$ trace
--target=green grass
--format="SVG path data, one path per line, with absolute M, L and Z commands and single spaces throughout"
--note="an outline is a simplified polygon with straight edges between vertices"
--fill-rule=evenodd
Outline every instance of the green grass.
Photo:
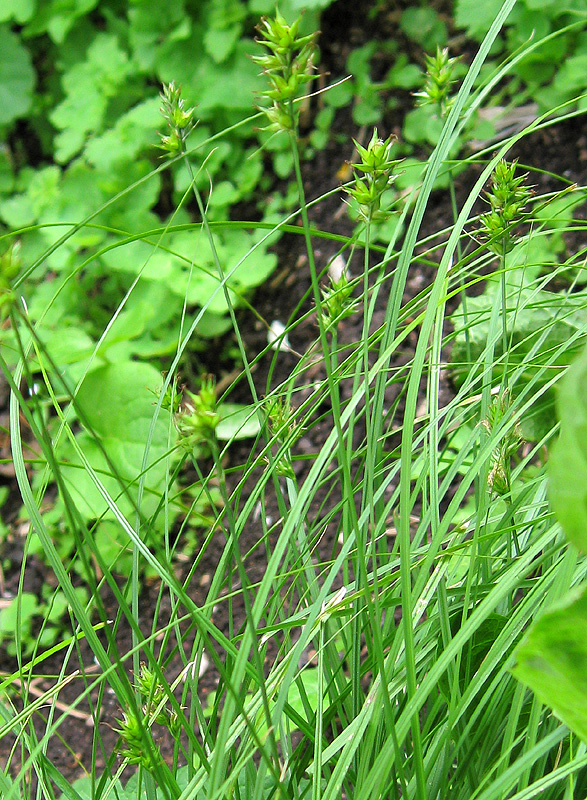
M 345 256 L 351 254 L 358 313 L 363 313 L 362 338 L 347 346 L 321 313 L 315 344 L 299 357 L 287 381 L 256 388 L 253 367 L 265 354 L 247 355 L 246 333 L 238 328 L 231 280 L 238 266 L 218 245 L 218 226 L 210 225 L 194 180 L 191 184 L 203 218 L 186 228 L 196 247 L 207 240 L 217 284 L 208 305 L 221 295 L 231 317 L 251 400 L 245 412 L 254 431 L 248 458 L 238 467 L 229 456 L 238 428 L 220 440 L 212 428 L 180 452 L 169 395 L 206 307 L 192 316 L 187 288 L 174 352 L 165 379 L 144 364 L 130 378 L 114 374 L 101 348 L 135 294 L 144 292 L 147 257 L 96 345 L 72 366 L 60 362 L 43 333 L 43 315 L 30 319 L 15 297 L 10 318 L 19 360 L 14 367 L 5 353 L 0 361 L 11 389 L 10 424 L 16 476 L 31 526 L 24 552 L 41 550 L 71 613 L 71 633 L 49 651 L 62 666 L 41 698 L 29 691 L 48 654 L 41 636 L 31 642 L 22 634 L 23 582 L 16 606 L 16 670 L 4 678 L 0 703 L 0 737 L 14 743 L 0 774 L 3 798 L 255 798 L 474 800 L 584 797 L 586 789 L 586 746 L 512 674 L 515 649 L 529 625 L 585 577 L 586 565 L 567 544 L 547 499 L 546 452 L 557 433 L 551 395 L 573 356 L 584 345 L 587 307 L 580 259 L 563 258 L 550 274 L 541 268 L 550 238 L 583 226 L 557 208 L 557 219 L 547 216 L 548 200 L 536 194 L 524 212 L 513 252 L 499 259 L 479 237 L 478 200 L 496 166 L 520 138 L 566 114 L 563 107 L 500 145 L 498 152 L 474 157 L 483 168 L 438 247 L 421 235 L 436 177 L 451 159 L 453 142 L 478 104 L 511 69 L 511 62 L 475 89 L 480 70 L 513 2 L 506 2 L 465 77 L 413 202 L 400 208 L 406 231 L 382 253 L 371 245 L 369 213 L 360 240 L 340 243 Z M 70 711 L 57 704 L 61 689 L 72 680 L 81 688 L 70 708 L 88 709 L 95 725 L 82 731 L 95 745 L 87 779 L 71 785 L 47 755 Z M 186 578 L 176 577 L 174 529 L 180 514 L 189 526 L 191 512 L 182 507 L 177 477 L 191 458 L 208 516 Z M 300 197 L 301 228 L 293 228 L 306 242 L 315 305 L 322 304 L 325 282 L 314 259 L 313 238 L 327 234 L 310 230 L 294 134 L 290 138 Z M 103 741 L 100 712 L 108 692 L 115 694 L 124 735 L 115 750 Z M 222 551 L 202 605 L 190 593 L 208 548 L 220 539 Z M 156 576 L 161 587 L 148 632 L 139 626 L 144 571 Z M 406 281 L 423 260 L 438 263 L 433 282 L 404 304 Z M 47 507 L 50 486 L 58 491 L 63 527 L 76 545 L 64 555 Z M 327 421 L 330 432 L 311 459 L 298 450 L 299 434 Z M 231 609 L 237 601 L 245 608 L 245 625 L 224 632 L 214 623 L 214 606 Z M 205 703 L 199 694 L 199 668 L 205 658 L 220 677 L 216 694 Z M 170 228 L 139 237 L 157 254 L 165 251 Z M 173 756 L 158 758 L 155 730 L 173 733 Z M 122 586 L 118 578 L 116 547 L 129 547 L 130 569 Z M 115 634 L 124 621 L 133 631 L 133 648 L 121 653 Z M 262 579 L 252 584 L 247 569 L 262 553 L 267 562 Z M 116 404 L 125 380 L 132 382 L 132 413 Z M 115 597 L 120 611 L 112 621 L 104 608 L 102 586 Z M 378 329 L 372 321 L 376 298 L 386 302 L 385 324 Z M 33 466 L 25 445 L 25 424 L 38 444 Z M 89 645 L 98 670 L 80 660 L 80 640 Z M 449 372 L 457 389 L 447 402 L 440 391 Z M 257 545 L 248 552 L 242 542 L 250 529 L 258 531 Z M 552 291 L 551 277 L 570 275 L 566 289 Z M 179 677 L 171 681 L 169 667 L 174 656 L 184 665 Z M 313 385 L 309 376 L 320 358 L 324 379 Z M 483 280 L 482 298 L 466 298 L 466 291 Z M 495 468 L 503 467 L 505 484 L 496 489 Z M 302 310 L 286 324 L 290 333 L 301 320 Z M 279 519 L 270 522 L 265 508 L 279 508 Z M 76 231 L 69 230 L 54 247 L 65 246 Z M 342 381 L 353 387 L 349 400 L 343 400 Z M 298 474 L 291 465 L 303 456 L 306 467 Z M 415 336 L 418 341 L 405 361 L 407 341 Z M 316 650 L 315 662 L 303 664 L 307 650 Z M 142 663 L 151 671 L 138 689 Z M 105 397 L 96 400 L 98 372 Z M 27 395 L 22 380 L 41 389 Z M 281 423 L 270 413 L 281 402 Z M 130 414 L 138 427 L 125 433 Z M 57 293 L 74 280 L 73 270 Z M 88 594 L 77 591 L 81 576 Z

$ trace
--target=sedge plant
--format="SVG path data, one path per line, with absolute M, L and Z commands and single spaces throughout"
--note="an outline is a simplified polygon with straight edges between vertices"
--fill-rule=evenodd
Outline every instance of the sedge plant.
M 295 309 L 283 332 L 294 338 L 299 322 L 313 319 L 317 335 L 303 352 L 288 350 L 291 367 L 283 380 L 276 379 L 276 365 L 287 356 L 269 341 L 263 353 L 249 353 L 246 330 L 234 310 L 236 264 L 226 263 L 196 179 L 189 183 L 200 217 L 188 233 L 216 253 L 213 298 L 225 298 L 241 356 L 240 382 L 250 401 L 235 414 L 226 385 L 204 373 L 181 393 L 177 372 L 204 309 L 191 316 L 188 289 L 172 361 L 154 400 L 149 396 L 146 433 L 135 475 L 118 474 L 94 406 L 103 402 L 90 363 L 77 383 L 55 366 L 52 351 L 18 301 L 12 260 L 6 270 L 8 317 L 21 342 L 20 363 L 13 370 L 1 359 L 11 391 L 11 433 L 17 479 L 31 520 L 30 547 L 39 540 L 71 609 L 71 631 L 50 654 L 38 650 L 2 681 L 0 736 L 11 748 L 0 770 L 4 798 L 106 798 L 180 800 L 234 798 L 313 800 L 396 798 L 486 800 L 585 796 L 587 755 L 584 743 L 512 673 L 515 647 L 532 621 L 585 577 L 586 564 L 565 544 L 548 502 L 545 452 L 557 433 L 550 407 L 555 386 L 584 341 L 587 300 L 580 281 L 583 252 L 544 272 L 545 254 L 561 229 L 532 205 L 536 218 L 500 257 L 516 304 L 507 338 L 508 390 L 493 406 L 492 391 L 501 367 L 492 356 L 502 333 L 501 290 L 488 269 L 495 257 L 492 238 L 467 252 L 475 207 L 484 187 L 525 132 L 505 142 L 495 154 L 483 154 L 479 174 L 438 246 L 438 232 L 424 229 L 436 176 L 445 168 L 463 120 L 488 86 L 475 83 L 514 1 L 506 0 L 444 116 L 443 130 L 413 204 L 401 206 L 404 238 L 397 232 L 383 253 L 370 241 L 369 222 L 382 211 L 396 172 L 392 141 L 373 132 L 358 149 L 354 176 L 344 192 L 363 212 L 363 233 L 340 244 L 348 264 L 327 282 L 314 248 L 315 232 L 298 157 L 297 102 L 311 81 L 315 39 L 279 15 L 261 22 L 259 62 L 269 82 L 263 112 L 274 133 L 290 140 L 302 225 L 287 228 L 304 242 L 308 258 L 308 302 Z M 173 508 L 178 478 L 185 463 L 195 473 L 212 517 L 181 572 L 174 561 Z M 85 475 L 103 500 L 101 515 L 131 543 L 134 574 L 121 583 L 96 538 L 102 519 L 89 524 L 70 472 Z M 197 113 L 183 104 L 180 89 L 171 83 L 163 91 L 162 170 L 194 156 L 189 150 Z M 85 778 L 71 782 L 59 769 L 50 747 L 73 711 L 91 719 L 92 754 Z M 49 484 L 61 494 L 80 547 L 73 564 L 61 558 L 43 504 Z M 40 476 L 32 483 L 23 441 L 24 420 L 39 444 Z M 37 697 L 34 682 L 49 656 L 61 665 Z M 76 592 L 74 566 L 86 571 L 93 593 L 85 605 Z M 432 278 L 416 292 L 409 291 L 409 276 L 425 263 Z M 271 362 L 267 385 L 258 388 L 254 374 L 263 357 Z M 142 566 L 152 569 L 159 590 L 143 595 Z M 107 731 L 100 717 L 114 697 L 117 721 Z M 22 376 L 30 383 L 41 375 L 44 393 L 22 393 Z M 124 297 L 112 325 L 142 286 L 140 276 Z M 132 645 L 122 651 L 118 633 L 124 624 L 132 629 Z M 360 316 L 357 336 L 345 340 L 344 326 Z M 135 384 L 148 383 L 153 372 L 135 366 Z M 111 616 L 102 600 L 108 589 L 119 609 Z M 463 290 L 472 287 L 466 313 L 457 304 Z M 73 683 L 78 688 L 66 706 L 59 698 Z M 89 441 L 105 455 L 96 470 Z M 360 278 L 351 257 L 365 251 Z M 160 483 L 148 480 L 161 462 L 165 467 Z M 168 229 L 150 245 L 160 255 Z M 560 291 L 552 276 L 573 276 Z M 566 216 L 566 232 L 583 223 Z M 100 366 L 99 378 L 111 377 L 110 366 Z M 239 458 L 229 448 L 239 438 Z

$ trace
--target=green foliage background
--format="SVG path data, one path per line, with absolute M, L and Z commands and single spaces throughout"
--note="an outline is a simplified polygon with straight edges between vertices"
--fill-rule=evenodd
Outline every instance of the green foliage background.
M 222 292 L 214 293 L 218 286 L 212 256 L 204 240 L 178 228 L 193 221 L 189 168 L 184 161 L 155 172 L 160 84 L 173 80 L 181 86 L 187 104 L 195 105 L 199 123 L 189 142 L 196 183 L 207 199 L 209 220 L 221 223 L 229 219 L 234 204 L 263 198 L 258 217 L 274 221 L 283 207 L 283 198 L 267 198 L 268 180 L 264 175 L 264 153 L 270 154 L 275 173 L 286 178 L 292 166 L 286 140 L 257 131 L 261 123 L 250 116 L 255 94 L 263 85 L 251 56 L 255 51 L 254 30 L 260 15 L 273 12 L 273 0 L 180 0 L 172 4 L 159 0 L 6 0 L 0 9 L 0 224 L 8 231 L 19 232 L 27 280 L 24 295 L 33 324 L 43 318 L 43 338 L 48 343 L 68 341 L 56 360 L 70 371 L 84 361 L 139 273 L 142 279 L 100 346 L 101 363 L 136 358 L 167 359 L 178 344 L 177 324 L 187 291 L 188 308 L 207 307 L 197 331 L 199 337 L 217 336 L 230 328 Z M 519 0 L 494 48 L 494 55 L 512 51 L 533 36 L 535 41 L 559 32 L 517 64 L 504 96 L 537 101 L 539 108 L 552 107 L 584 90 L 587 37 L 575 26 L 586 14 L 580 0 L 559 3 Z M 351 53 L 347 66 L 354 79 L 330 92 L 310 138 L 313 146 L 325 145 L 336 107 L 352 102 L 356 124 L 377 124 L 385 110 L 380 90 L 393 87 L 409 91 L 419 87 L 421 72 L 392 42 L 382 44 L 395 61 L 382 83 L 371 80 L 370 63 L 378 45 L 371 42 Z M 242 264 L 230 278 L 237 306 L 247 291 L 263 282 L 277 264 L 261 234 L 220 228 L 217 234 L 225 264 Z M 399 17 L 402 34 L 428 51 L 448 43 L 447 23 L 433 8 L 405 8 Z M 480 40 L 501 6 L 500 0 L 455 0 L 455 25 Z M 406 115 L 404 142 L 436 144 L 439 125 L 432 108 L 417 108 Z M 309 31 L 319 28 L 319 14 L 332 0 L 286 0 L 280 4 L 281 13 L 292 19 L 304 8 L 303 26 Z M 89 221 L 63 242 L 62 236 L 84 220 Z M 159 232 L 162 223 L 169 226 L 163 241 Z
M 85 524 L 100 520 L 93 534 L 124 573 L 129 568 L 116 527 L 86 468 L 96 471 L 128 515 L 140 505 L 156 531 L 157 509 L 168 477 L 162 462 L 175 445 L 170 416 L 163 410 L 153 431 L 149 421 L 162 378 L 188 329 L 198 321 L 183 358 L 190 372 L 207 340 L 229 331 L 231 324 L 215 261 L 190 190 L 193 179 L 204 198 L 232 304 L 238 308 L 273 271 L 278 261 L 270 248 L 277 235 L 231 223 L 235 205 L 243 202 L 262 222 L 282 222 L 289 200 L 271 192 L 266 162 L 270 158 L 274 174 L 287 179 L 293 164 L 287 140 L 259 130 L 263 123 L 254 112 L 255 95 L 264 85 L 250 56 L 258 50 L 253 38 L 260 15 L 274 12 L 273 0 L 79 0 L 6 0 L 0 7 L 0 253 L 19 240 L 21 270 L 12 288 L 26 310 L 26 327 L 5 324 L 0 333 L 5 362 L 16 365 L 26 328 L 35 329 L 27 375 L 48 410 L 52 391 L 77 399 L 68 420 L 81 425 L 67 442 L 61 421 L 51 419 L 57 457 L 66 464 L 63 474 Z M 493 103 L 532 100 L 543 110 L 584 92 L 587 39 L 579 24 L 586 15 L 579 0 L 558 3 L 518 0 L 491 52 L 496 59 L 530 39 L 547 39 L 517 63 Z M 377 124 L 398 98 L 384 99 L 384 90 L 412 91 L 421 85 L 422 68 L 409 60 L 398 42 L 369 42 L 351 52 L 346 65 L 353 78 L 326 93 L 308 142 L 316 149 L 327 144 L 337 108 L 350 104 L 356 125 Z M 180 83 L 186 104 L 195 106 L 198 125 L 189 138 L 189 162 L 162 163 L 157 152 L 161 83 Z M 469 301 L 479 323 L 463 335 L 457 312 L 452 360 L 457 381 L 466 379 L 468 361 L 486 348 L 494 288 L 490 280 L 483 296 Z M 403 8 L 398 20 L 401 34 L 428 52 L 449 42 L 447 21 L 432 7 Z M 412 156 L 414 146 L 428 150 L 437 143 L 442 126 L 433 108 L 419 106 L 405 114 L 400 154 Z M 453 23 L 480 41 L 501 6 L 500 0 L 455 0 Z M 527 294 L 533 308 L 511 320 L 512 341 L 521 340 L 509 366 L 516 365 L 542 334 L 534 293 Z M 319 29 L 320 14 L 333 0 L 283 0 L 279 11 L 292 20 L 304 9 L 303 26 L 307 32 Z M 580 307 L 553 326 L 543 349 L 559 346 L 570 330 L 584 327 L 585 311 Z M 409 156 L 397 181 L 397 191 L 407 192 L 421 179 L 424 161 Z M 474 118 L 454 148 L 456 154 L 463 141 L 496 133 L 492 123 Z M 393 63 L 381 82 L 372 79 L 372 60 L 381 49 Z M 544 409 L 525 422 L 525 435 L 540 439 Z M 559 263 L 552 237 L 536 257 L 536 262 Z M 544 320 L 558 313 L 552 295 L 541 292 Z M 373 237 L 388 242 L 398 221 L 373 231 Z M 46 490 L 42 464 L 37 473 L 38 492 Z M 557 211 L 570 221 L 572 203 Z M 545 414 L 552 415 L 552 392 L 548 393 Z M 55 523 L 62 528 L 61 509 L 55 508 Z M 149 463 L 144 463 L 144 442 L 148 441 Z M 435 185 L 448 187 L 446 173 Z M 525 385 L 535 379 L 524 373 Z
M 186 102 L 197 106 L 199 125 L 190 142 L 198 187 L 208 195 L 210 219 L 226 221 L 232 204 L 249 198 L 261 179 L 264 163 L 253 121 L 241 122 L 250 115 L 255 91 L 259 88 L 258 70 L 248 56 L 256 48 L 251 36 L 259 14 L 271 9 L 271 3 L 224 0 L 209 2 L 102 2 L 88 1 L 2 4 L 0 34 L 0 122 L 3 141 L 0 163 L 0 221 L 10 230 L 29 229 L 22 237 L 22 263 L 31 268 L 26 298 L 33 323 L 45 312 L 45 339 L 57 331 L 73 343 L 73 361 L 100 337 L 109 318 L 142 268 L 143 280 L 103 346 L 111 351 L 107 360 L 119 360 L 130 355 L 149 358 L 167 356 L 175 350 L 178 336 L 169 330 L 180 315 L 189 274 L 189 304 L 203 306 L 210 298 L 210 253 L 201 243 L 194 247 L 194 235 L 170 232 L 159 251 L 145 234 L 160 227 L 183 202 L 191 180 L 186 165 L 174 165 L 168 173 L 155 172 L 160 83 L 172 80 L 182 84 Z M 235 286 L 246 289 L 263 281 L 276 264 L 264 247 L 256 251 L 254 269 L 250 263 L 234 279 Z M 255 242 L 255 236 L 242 232 L 219 234 L 226 258 L 238 261 Z M 228 328 L 223 301 L 217 296 L 199 329 L 201 336 L 216 335 Z M 50 252 L 68 228 L 91 217 L 91 222 Z M 188 203 L 173 215 L 174 226 L 192 221 Z M 112 248 L 131 234 L 142 241 Z M 236 124 L 229 136 L 215 142 L 212 137 Z M 119 342 L 136 342 L 124 348 L 111 349 Z M 130 186 L 135 187 L 118 200 L 111 200 Z M 24 26 L 17 35 L 14 23 Z
M 511 655 L 531 619 L 585 576 L 584 564 L 564 545 L 547 503 L 544 446 L 555 433 L 552 388 L 585 338 L 584 251 L 569 257 L 563 233 L 574 228 L 574 208 L 585 201 L 584 189 L 562 192 L 527 213 L 533 227 L 488 278 L 496 253 L 485 246 L 463 256 L 459 245 L 474 238 L 473 205 L 511 140 L 487 164 L 451 228 L 430 287 L 404 305 L 402 298 L 433 188 L 457 173 L 440 174 L 460 147 L 456 130 L 494 40 L 496 54 L 522 26 L 514 13 L 500 42 L 494 37 L 515 0 L 507 0 L 472 63 L 445 125 L 430 124 L 434 110 L 417 108 L 403 127 L 413 143 L 439 146 L 427 162 L 409 164 L 422 184 L 398 252 L 394 226 L 373 295 L 365 269 L 363 337 L 348 348 L 320 330 L 327 373 L 299 414 L 300 430 L 329 399 L 333 424 L 303 479 L 279 466 L 308 453 L 296 452 L 295 411 L 288 425 L 269 432 L 262 476 L 243 504 L 242 483 L 229 496 L 221 442 L 258 434 L 268 406 L 220 405 L 217 438 L 207 440 L 215 467 L 203 477 L 197 449 L 190 453 L 199 481 L 184 519 L 197 512 L 197 490 L 211 509 L 216 491 L 221 499 L 185 581 L 174 573 L 178 495 L 189 492 L 176 481 L 182 462 L 171 414 L 161 395 L 161 371 L 184 348 L 188 366 L 201 342 L 228 329 L 227 301 L 189 189 L 193 179 L 204 196 L 231 304 L 240 305 L 276 265 L 260 227 L 231 224 L 231 209 L 239 200 L 267 199 L 261 144 L 278 174 L 287 175 L 292 162 L 281 142 L 257 131 L 250 110 L 257 79 L 251 60 L 253 23 L 268 7 L 262 2 L 145 3 L 58 1 L 4 5 L 3 42 L 15 68 L 2 67 L 6 95 L 0 213 L 7 240 L 22 240 L 21 274 L 1 274 L 6 322 L 0 361 L 11 391 L 11 434 L 16 478 L 30 518 L 18 596 L 0 615 L 0 644 L 22 661 L 5 686 L 42 662 L 46 646 L 67 650 L 61 675 L 66 675 L 75 640 L 59 640 L 60 622 L 69 609 L 102 671 L 96 685 L 112 687 L 125 717 L 140 722 L 134 752 L 117 747 L 120 756 L 146 769 L 146 796 L 180 796 L 219 798 L 236 787 L 242 796 L 377 797 L 526 798 L 584 768 L 587 754 L 539 702 L 544 699 L 581 736 L 585 736 L 584 638 L 585 596 L 572 595 L 519 646 L 517 676 L 535 688 L 537 700 L 510 675 Z M 148 659 L 185 735 L 188 770 L 179 769 L 179 738 L 171 762 L 151 758 L 150 711 L 138 707 L 127 666 L 138 676 L 142 653 Z M 180 81 L 201 122 L 189 141 L 191 161 L 159 165 L 156 154 L 160 81 Z M 39 776 L 72 797 L 74 793 L 44 753 L 62 718 L 50 721 L 40 740 L 28 719 L 38 701 L 21 711 L 1 701 L 4 732 L 15 729 Z M 356 99 L 354 121 L 375 122 L 382 109 L 370 72 L 371 47 L 352 54 L 355 84 L 340 91 L 317 132 L 326 136 L 340 98 Z M 582 469 L 585 410 L 583 361 L 562 394 L 562 445 L 572 446 Z M 424 7 L 404 10 L 399 27 L 418 44 L 445 43 L 447 27 Z M 174 602 L 169 623 L 157 602 L 149 640 L 140 631 L 142 579 L 149 568 Z M 60 587 L 38 596 L 24 590 L 24 563 L 33 553 L 44 556 Z M 102 727 L 93 724 L 92 783 L 80 786 L 80 798 L 118 790 L 114 751 L 95 793 Z M 201 606 L 188 591 L 207 548 L 223 538 L 225 544 Z M 216 604 L 240 597 L 247 612 L 244 626 L 221 631 L 213 617 Z M 198 695 L 199 666 L 207 652 L 221 675 L 217 694 L 204 709 Z M 270 398 L 281 404 L 312 373 L 312 347 Z M 531 98 L 557 82 L 545 72 L 533 84 L 503 68 L 504 100 L 524 84 Z M 382 412 L 387 392 L 406 389 L 400 444 L 388 446 L 396 409 Z M 376 295 L 383 287 L 390 258 L 395 259 L 385 324 L 371 334 Z M 97 631 L 111 626 L 95 575 L 104 576 L 119 605 L 106 650 Z M 565 507 L 575 500 L 571 522 L 580 528 L 585 498 L 583 484 L 568 495 L 566 471 L 557 474 Z M 456 2 L 461 24 L 480 37 L 487 8 Z M 456 396 L 441 406 L 442 355 L 450 340 Z M 572 9 L 519 1 L 515 11 L 547 9 L 554 30 L 572 21 Z M 413 88 L 420 74 L 404 61 L 387 75 L 386 84 Z M 121 620 L 133 621 L 133 648 L 120 658 L 114 636 Z M 29 776 L 0 768 L 0 789 L 14 797 Z M 267 565 L 260 582 L 251 585 L 245 568 L 265 546 Z M 413 359 L 396 369 L 394 355 L 418 325 Z M 447 338 L 444 323 L 452 291 L 462 295 Z M 321 291 L 304 216 L 315 303 Z M 281 516 L 275 522 L 262 512 L 273 488 Z M 570 61 L 580 51 L 580 36 L 562 34 Z M 168 655 L 182 659 L 182 672 L 167 684 Z M 283 222 L 285 209 L 269 202 L 258 213 Z M 353 380 L 351 402 L 341 404 L 340 375 Z M 467 281 L 485 283 L 484 293 L 464 301 Z M 251 521 L 259 538 L 251 550 L 240 535 Z M 326 523 L 337 549 L 321 555 Z M 32 464 L 25 452 L 28 431 L 38 444 Z M 364 412 L 366 438 L 356 447 L 354 434 Z M 198 630 L 192 645 L 179 626 L 184 621 Z M 260 464 L 252 447 L 242 475 Z M 527 419 L 523 450 L 514 422 Z M 308 27 L 317 25 L 318 3 L 304 18 Z M 300 8 L 291 0 L 280 9 L 292 19 Z M 317 669 L 301 658 L 315 645 Z M 491 401 L 497 383 L 506 385 L 497 407 Z M 422 379 L 426 379 L 426 413 L 420 414 Z M 304 734 L 300 749 L 291 745 L 294 728 Z M 558 656 L 571 648 L 580 667 Z M 302 177 L 297 169 L 299 203 L 304 207 Z M 274 663 L 265 646 L 279 642 Z M 122 591 L 112 573 L 129 578 Z M 372 249 L 367 227 L 365 265 Z M 498 459 L 505 478 L 494 480 Z M 198 319 L 197 336 L 184 345 Z M 557 292 L 555 275 L 569 291 Z
M 0 6 L 0 254 L 18 242 L 20 271 L 11 286 L 19 317 L 2 326 L 0 337 L 5 363 L 14 369 L 23 345 L 30 350 L 25 376 L 48 414 L 52 393 L 77 398 L 67 412 L 69 424 L 81 423 L 68 440 L 62 420 L 51 419 L 54 450 L 64 466 L 64 479 L 84 523 L 92 523 L 103 552 L 125 572 L 131 565 L 120 559 L 125 550 L 107 505 L 88 479 L 88 468 L 101 475 L 107 489 L 129 514 L 136 510 L 153 519 L 168 475 L 162 460 L 176 444 L 169 414 L 163 410 L 153 431 L 149 421 L 163 377 L 189 328 L 198 321 L 183 358 L 190 375 L 206 340 L 230 329 L 227 302 L 191 190 L 193 179 L 206 200 L 208 221 L 214 225 L 216 250 L 228 277 L 230 302 L 236 307 L 275 269 L 277 261 L 265 231 L 229 225 L 234 203 L 248 202 L 253 216 L 268 221 L 278 215 L 281 203 L 267 204 L 266 152 L 273 157 L 276 170 L 288 174 L 291 165 L 282 155 L 288 144 L 263 133 L 253 105 L 262 81 L 250 56 L 255 52 L 254 29 L 261 14 L 274 10 L 269 0 L 184 0 L 171 4 L 163 0 L 57 0 L 2 3 Z M 159 94 L 163 81 L 181 84 L 186 104 L 195 106 L 198 126 L 190 137 L 190 162 L 162 163 L 157 146 L 162 125 Z M 75 545 L 63 527 L 62 508 L 57 504 L 54 531 L 66 554 Z M 316 29 L 320 8 L 329 3 L 322 0 L 305 5 L 304 26 Z M 43 463 L 37 466 L 36 488 L 41 495 L 47 487 Z M 300 13 L 299 2 L 292 0 L 281 5 L 291 18 Z M 256 211 L 254 197 L 266 200 Z

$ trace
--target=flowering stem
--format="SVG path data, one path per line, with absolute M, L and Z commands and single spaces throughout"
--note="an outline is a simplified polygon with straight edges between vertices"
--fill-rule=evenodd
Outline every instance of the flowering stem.
M 506 252 L 504 247 L 501 254 L 501 269 L 500 282 L 501 286 L 502 324 L 502 338 L 503 360 L 503 368 L 501 384 L 502 392 L 507 391 L 508 385 L 508 377 L 507 373 L 508 363 L 508 344 L 507 321 L 507 292 L 506 269 Z

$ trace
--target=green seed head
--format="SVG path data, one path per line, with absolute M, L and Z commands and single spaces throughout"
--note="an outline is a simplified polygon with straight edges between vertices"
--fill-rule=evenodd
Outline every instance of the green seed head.
M 211 441 L 215 436 L 215 430 L 220 420 L 216 407 L 216 390 L 215 381 L 212 376 L 203 376 L 200 391 L 197 395 L 187 390 L 191 402 L 184 403 L 184 410 L 176 414 L 175 421 L 179 436 L 179 442 L 184 449 L 191 450 L 204 441 Z
M 383 193 L 391 187 L 396 178 L 393 171 L 399 161 L 391 158 L 391 154 L 396 138 L 392 135 L 385 140 L 380 139 L 375 128 L 368 146 L 364 147 L 355 141 L 355 145 L 361 160 L 357 163 L 352 164 L 354 175 L 354 179 L 350 186 L 344 189 L 358 204 L 361 216 L 365 219 L 385 218 L 388 214 L 381 210 L 381 201 Z
M 488 246 L 502 256 L 513 249 L 515 242 L 515 227 L 522 220 L 526 206 L 531 196 L 531 189 L 523 184 L 528 174 L 515 177 L 517 162 L 509 163 L 503 160 L 497 164 L 491 179 L 491 187 L 485 196 L 485 200 L 490 206 L 491 210 L 480 217 L 481 227 L 479 232 L 482 239 L 488 242 Z
M 162 100 L 161 113 L 167 125 L 168 133 L 160 135 L 160 143 L 158 147 L 164 151 L 163 157 L 175 157 L 184 151 L 185 141 L 195 126 L 194 115 L 194 109 L 185 107 L 184 101 L 181 97 L 181 88 L 175 86 L 174 82 L 164 85 L 160 96 Z
M 440 117 L 446 116 L 452 104 L 452 100 L 449 96 L 450 88 L 454 81 L 453 76 L 454 68 L 459 58 L 450 58 L 448 48 L 441 49 L 438 45 L 435 56 L 426 56 L 426 73 L 424 89 L 414 95 L 418 98 L 418 105 L 427 105 L 431 104 L 436 106 Z
M 264 17 L 257 29 L 260 34 L 256 41 L 269 51 L 262 56 L 253 56 L 253 61 L 260 66 L 269 83 L 268 89 L 261 93 L 261 97 L 271 101 L 271 105 L 260 107 L 270 121 L 266 129 L 274 132 L 294 131 L 297 121 L 297 114 L 293 105 L 293 100 L 300 95 L 304 86 L 316 76 L 312 75 L 316 34 L 305 36 L 297 36 L 301 17 L 290 26 L 277 11 L 275 17 L 271 19 Z

